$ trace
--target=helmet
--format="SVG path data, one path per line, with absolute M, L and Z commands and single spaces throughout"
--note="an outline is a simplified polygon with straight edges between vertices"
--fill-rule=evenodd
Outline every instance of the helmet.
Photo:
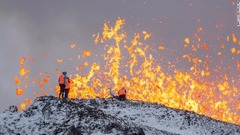
M 65 71 L 63 72 L 61 73 L 65 75 L 68 73 Z

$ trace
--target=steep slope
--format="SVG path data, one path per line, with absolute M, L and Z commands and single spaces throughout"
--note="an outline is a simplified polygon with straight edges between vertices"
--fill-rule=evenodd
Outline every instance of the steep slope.
M 110 135 L 142 135 L 146 134 L 169 135 L 181 134 L 185 135 L 204 134 L 233 134 L 237 135 L 240 134 L 240 126 L 214 120 L 210 118 L 190 112 L 173 109 L 161 105 L 134 101 L 128 101 L 122 102 L 115 99 L 105 99 L 83 100 L 77 100 L 61 99 L 51 96 L 45 96 L 36 99 L 31 106 L 30 106 L 24 111 L 17 112 L 17 108 L 14 106 L 8 107 L 10 108 L 0 114 L 0 134 L 18 134 L 22 135 L 29 134 L 44 134 L 75 135 L 90 135 L 88 134 L 97 135 L 107 134 Z

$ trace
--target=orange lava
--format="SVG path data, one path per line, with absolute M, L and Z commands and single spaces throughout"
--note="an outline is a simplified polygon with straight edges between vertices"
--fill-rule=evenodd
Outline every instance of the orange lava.
M 240 96 L 238 87 L 234 85 L 240 83 L 239 79 L 229 77 L 227 73 L 216 76 L 212 75 L 223 70 L 218 64 L 214 70 L 209 70 L 212 63 L 211 56 L 207 55 L 202 59 L 193 53 L 200 51 L 210 51 L 213 49 L 208 44 L 201 41 L 203 39 L 199 36 L 202 34 L 203 28 L 199 27 L 195 36 L 185 38 L 182 43 L 178 44 L 184 48 L 192 51 L 192 54 L 188 53 L 181 56 L 176 60 L 192 65 L 186 70 L 182 70 L 175 68 L 174 62 L 168 62 L 170 74 L 157 62 L 157 58 L 150 51 L 153 47 L 145 43 L 151 38 L 152 34 L 148 32 L 144 31 L 128 37 L 127 33 L 124 29 L 125 20 L 119 18 L 111 28 L 108 23 L 104 23 L 103 32 L 93 35 L 95 45 L 96 44 L 100 43 L 106 52 L 101 57 L 96 57 L 99 59 L 103 59 L 106 64 L 100 64 L 96 61 L 92 62 L 87 62 L 86 57 L 95 57 L 93 51 L 89 50 L 84 51 L 81 59 L 82 63 L 76 66 L 76 71 L 85 68 L 89 68 L 89 72 L 82 74 L 77 73 L 71 77 L 73 83 L 70 87 L 69 98 L 75 98 L 88 99 L 97 97 L 104 98 L 110 97 L 109 90 L 110 87 L 115 94 L 121 87 L 125 87 L 127 90 L 127 98 L 133 100 L 139 100 L 147 102 L 154 102 L 166 105 L 166 106 L 179 109 L 191 111 L 220 120 L 240 125 L 240 115 L 239 111 L 240 107 L 240 103 L 236 99 Z M 236 45 L 236 47 L 228 51 L 239 57 L 239 54 L 237 48 L 239 42 L 234 33 L 232 33 L 232 42 L 229 35 L 225 40 Z M 161 50 L 161 52 L 168 51 L 167 46 L 160 45 L 156 47 L 155 51 Z M 225 55 L 222 51 L 216 51 L 214 55 L 218 57 Z M 239 72 L 240 66 L 239 61 L 237 61 L 235 66 Z M 225 49 L 224 44 L 218 45 L 221 50 Z M 51 76 L 47 76 L 44 80 L 44 82 L 48 82 Z M 60 89 L 56 85 L 56 95 L 58 95 Z M 39 87 L 42 88 L 43 81 L 39 80 Z M 20 106 L 23 110 L 27 105 L 26 103 Z M 75 48 L 75 44 L 70 46 L 71 49 Z M 57 62 L 62 62 L 62 60 L 58 58 Z M 15 78 L 16 83 L 17 85 L 19 81 Z M 81 55 L 77 55 L 79 60 Z M 56 68 L 56 72 L 58 75 L 58 71 Z M 133 39 L 130 41 L 126 40 Z M 24 60 L 21 61 L 23 64 Z

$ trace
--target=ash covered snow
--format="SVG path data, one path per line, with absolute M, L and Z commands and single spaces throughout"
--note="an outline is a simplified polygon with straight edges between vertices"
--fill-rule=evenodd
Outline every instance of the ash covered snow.
M 139 101 L 119 101 L 113 98 L 105 99 L 81 100 L 58 99 L 57 97 L 49 96 L 44 96 L 36 99 L 31 106 L 30 106 L 24 111 L 19 111 L 18 113 L 16 106 L 11 106 L 0 115 L 0 135 L 10 135 L 14 134 L 25 135 L 37 134 L 44 135 L 42 134 L 59 135 L 146 135 L 178 135 L 176 134 L 185 135 L 240 135 L 240 126 L 215 120 L 208 117 L 191 112 L 169 108 L 162 105 L 150 103 L 146 103 Z

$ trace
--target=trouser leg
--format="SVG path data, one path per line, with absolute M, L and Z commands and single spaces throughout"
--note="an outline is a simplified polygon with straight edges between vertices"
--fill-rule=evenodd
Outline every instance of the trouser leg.
M 118 99 L 121 101 L 121 95 L 119 95 Z
M 126 95 L 123 95 L 123 101 L 127 100 L 126 99 Z
M 63 99 L 64 96 L 65 86 L 65 84 L 60 84 L 59 87 L 60 85 L 60 90 L 59 97 L 59 99 L 61 95 Z
M 65 89 L 65 98 L 68 98 L 69 89 Z

